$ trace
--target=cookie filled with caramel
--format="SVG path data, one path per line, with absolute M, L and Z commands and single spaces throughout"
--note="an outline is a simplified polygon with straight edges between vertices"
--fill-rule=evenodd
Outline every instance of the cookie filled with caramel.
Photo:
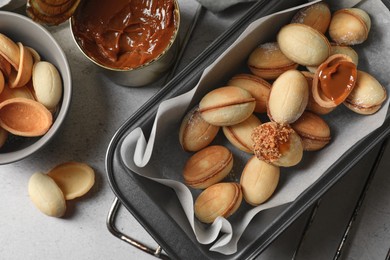
M 296 165 L 301 161 L 303 154 L 303 146 L 302 141 L 298 134 L 287 124 L 281 124 L 274 122 L 269 122 L 260 125 L 253 130 L 251 136 L 254 143 L 254 154 L 259 159 L 277 166 L 287 167 Z
M 336 54 L 331 56 L 319 66 L 314 76 L 312 90 L 314 99 L 320 106 L 327 107 L 336 107 L 344 101 L 352 91 L 357 81 L 357 68 L 349 56 L 341 54 Z

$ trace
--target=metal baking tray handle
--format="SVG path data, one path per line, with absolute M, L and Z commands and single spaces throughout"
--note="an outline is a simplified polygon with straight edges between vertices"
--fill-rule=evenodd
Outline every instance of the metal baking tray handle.
M 163 259 L 170 259 L 168 256 L 162 253 L 162 248 L 160 245 L 155 249 L 153 249 L 140 242 L 121 232 L 117 229 L 115 225 L 115 221 L 117 214 L 117 212 L 121 204 L 118 198 L 116 197 L 115 197 L 108 214 L 106 222 L 108 230 L 115 236 L 119 238 L 121 240 L 131 245 L 144 252 L 152 255 L 158 258 Z

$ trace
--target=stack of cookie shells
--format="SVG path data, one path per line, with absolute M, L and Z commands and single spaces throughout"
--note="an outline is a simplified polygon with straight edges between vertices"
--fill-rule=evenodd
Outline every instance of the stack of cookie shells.
M 358 69 L 358 54 L 354 51 L 353 46 L 364 42 L 368 37 L 371 25 L 370 17 L 364 10 L 356 8 L 342 9 L 332 13 L 328 5 L 322 1 L 299 10 L 291 22 L 281 28 L 273 42 L 262 43 L 252 51 L 248 58 L 248 66 L 250 73 L 234 75 L 223 87 L 216 88 L 205 95 L 196 107 L 192 108 L 184 117 L 180 126 L 179 141 L 184 151 L 194 153 L 185 164 L 183 171 L 184 182 L 191 188 L 202 190 L 194 205 L 195 216 L 202 222 L 211 223 L 218 217 L 230 217 L 239 207 L 243 198 L 250 205 L 257 206 L 268 200 L 275 191 L 278 185 L 281 167 L 293 167 L 301 161 L 304 151 L 318 151 L 331 142 L 331 129 L 322 116 L 330 113 L 338 106 L 343 104 L 352 111 L 364 115 L 369 115 L 378 111 L 387 97 L 386 89 L 371 75 Z M 234 152 L 222 145 L 216 144 L 210 145 L 221 129 L 226 138 L 235 148 L 251 155 L 242 171 L 239 183 L 225 181 L 233 166 Z M 266 117 L 266 122 L 259 121 L 262 115 Z
M 29 43 L 15 42 L 7 36 L 0 33 L 0 151 L 3 146 L 11 136 L 32 137 L 38 137 L 44 135 L 51 127 L 53 123 L 53 119 L 61 101 L 63 89 L 62 78 L 58 70 L 52 63 L 42 60 L 40 54 L 34 49 L 28 46 Z

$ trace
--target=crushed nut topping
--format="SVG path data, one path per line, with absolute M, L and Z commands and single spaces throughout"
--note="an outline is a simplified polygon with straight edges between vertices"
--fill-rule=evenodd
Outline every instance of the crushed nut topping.
M 270 122 L 257 126 L 252 132 L 251 137 L 254 143 L 254 153 L 256 157 L 267 162 L 273 162 L 279 159 L 281 156 L 280 146 L 285 143 L 289 141 L 290 135 L 293 131 L 292 128 L 287 125 L 279 124 L 275 122 Z

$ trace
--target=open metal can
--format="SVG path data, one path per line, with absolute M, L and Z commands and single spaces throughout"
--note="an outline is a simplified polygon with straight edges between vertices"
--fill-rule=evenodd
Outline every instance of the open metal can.
M 115 3 L 107 0 L 102 1 L 86 0 L 81 2 L 70 21 L 71 32 L 74 40 L 81 51 L 86 57 L 102 69 L 103 73 L 116 84 L 132 87 L 144 86 L 158 80 L 169 69 L 174 62 L 178 52 L 178 35 L 180 24 L 180 10 L 177 0 L 137 1 L 120 0 Z

